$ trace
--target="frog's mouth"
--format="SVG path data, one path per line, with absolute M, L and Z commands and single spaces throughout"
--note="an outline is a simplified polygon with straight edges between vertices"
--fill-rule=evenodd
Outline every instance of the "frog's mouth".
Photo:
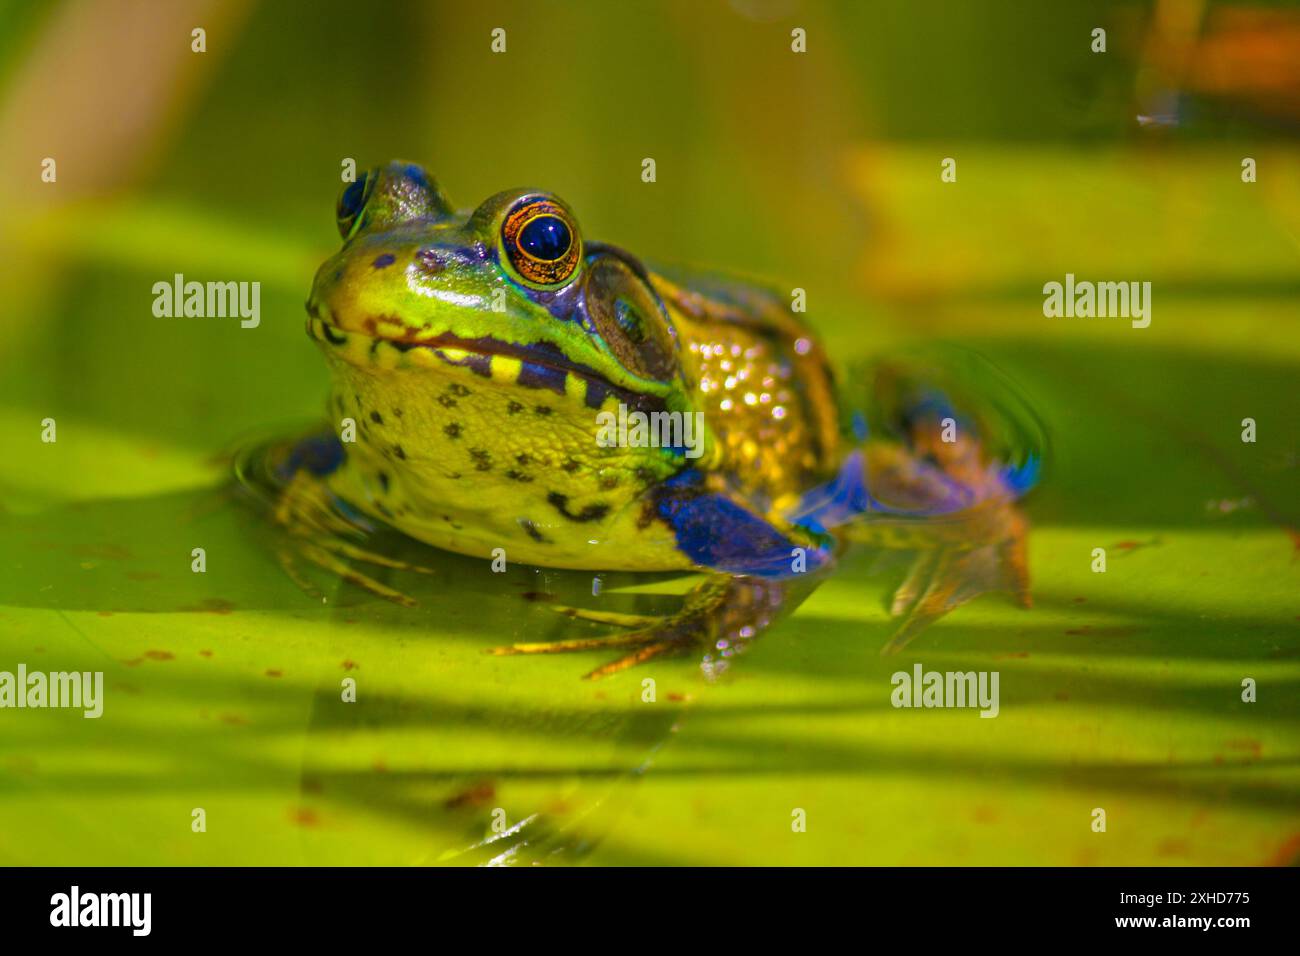
M 483 378 L 534 389 L 551 391 L 560 396 L 580 395 L 590 409 L 600 408 L 609 396 L 633 409 L 647 412 L 665 410 L 665 402 L 658 396 L 635 392 L 610 381 L 596 369 L 570 359 L 556 346 L 546 341 L 524 345 L 486 336 L 466 338 L 447 332 L 417 337 L 417 330 L 388 318 L 366 318 L 363 331 L 346 330 L 309 313 L 308 335 L 348 362 L 359 367 L 432 367 L 436 365 L 457 366 Z

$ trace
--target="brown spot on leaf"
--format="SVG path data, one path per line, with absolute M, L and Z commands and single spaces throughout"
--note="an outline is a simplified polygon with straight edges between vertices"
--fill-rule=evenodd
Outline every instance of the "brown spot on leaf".
M 1264 861 L 1262 865 L 1279 867 L 1296 865 L 1300 860 L 1300 832 L 1293 834 L 1286 838 L 1274 853 Z
M 320 822 L 318 814 L 310 808 L 298 807 L 291 812 L 291 818 L 293 822 L 301 826 L 308 827 L 314 827 L 318 826 Z
M 495 785 L 490 781 L 482 781 L 474 784 L 448 798 L 444 803 L 444 808 L 451 809 L 480 807 L 490 802 L 495 796 Z
M 1260 757 L 1262 750 L 1262 746 L 1259 741 L 1252 739 L 1233 739 L 1225 742 L 1225 747 L 1231 750 L 1248 751 L 1252 757 L 1256 758 Z
M 1166 857 L 1171 856 L 1175 856 L 1184 857 L 1189 855 L 1190 849 L 1188 842 L 1186 840 L 1178 838 L 1167 838 L 1159 843 L 1156 850 L 1157 855 Z

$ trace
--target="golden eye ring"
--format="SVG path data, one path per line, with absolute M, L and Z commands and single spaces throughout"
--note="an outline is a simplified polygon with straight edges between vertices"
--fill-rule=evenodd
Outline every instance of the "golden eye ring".
M 507 216 L 502 228 L 502 240 L 511 265 L 522 278 L 531 283 L 550 286 L 565 283 L 575 275 L 581 256 L 581 242 L 571 216 L 563 206 L 549 199 L 535 199 L 522 203 Z

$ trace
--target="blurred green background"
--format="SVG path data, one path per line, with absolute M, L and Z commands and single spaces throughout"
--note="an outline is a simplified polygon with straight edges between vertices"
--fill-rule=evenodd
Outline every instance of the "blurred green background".
M 1300 490 L 1297 373 L 1300 369 L 1300 14 L 1294 4 L 945 2 L 486 2 L 482 3 L 114 2 L 0 3 L 0 370 L 0 669 L 104 669 L 108 693 L 101 721 L 58 711 L 0 712 L 0 862 L 85 864 L 455 863 L 1291 864 L 1300 856 Z M 1045 481 L 1028 503 L 1034 611 L 988 596 L 941 621 L 896 661 L 876 656 L 889 631 L 883 603 L 902 573 L 861 552 L 714 686 L 685 658 L 589 685 L 577 679 L 601 658 L 496 659 L 479 652 L 522 635 L 539 640 L 580 630 L 522 595 L 592 604 L 590 576 L 520 569 L 492 576 L 484 563 L 447 555 L 409 612 L 340 584 L 319 608 L 281 576 L 253 518 L 223 499 L 217 453 L 243 438 L 320 416 L 327 373 L 303 330 L 303 305 L 316 265 L 338 246 L 332 216 L 345 157 L 364 167 L 399 157 L 424 163 L 463 207 L 509 186 L 536 185 L 564 196 L 592 235 L 652 259 L 751 275 L 808 291 L 809 317 L 843 363 L 942 341 L 978 349 L 1023 385 L 1053 440 Z M 1001 670 L 1002 715 L 892 710 L 888 675 L 917 661 L 934 670 Z M 1153 324 L 1043 318 L 1041 286 L 1070 272 L 1082 279 L 1152 281 Z M 152 284 L 180 272 L 188 279 L 261 281 L 261 327 L 245 331 L 235 320 L 154 318 Z M 666 608 L 681 585 L 607 576 L 600 601 L 624 609 Z M 190 573 L 190 548 L 207 548 L 209 573 Z M 1092 548 L 1108 548 L 1109 572 L 1090 573 Z M 338 701 L 345 676 L 358 680 L 358 703 Z M 1242 418 L 1257 419 L 1258 442 L 1240 442 Z M 1239 700 L 1244 677 L 1258 681 L 1258 703 Z M 1107 809 L 1108 832 L 1091 832 L 1092 808 Z M 58 443 L 39 441 L 44 418 L 57 420 Z M 1242 183 L 1242 158 L 1257 160 L 1258 182 Z M 793 28 L 807 30 L 807 53 L 790 51 Z M 943 158 L 957 160 L 957 182 L 940 182 Z M 1107 52 L 1091 52 L 1093 28 L 1107 30 Z M 512 829 L 490 843 L 498 807 Z M 43 158 L 57 160 L 57 182 L 41 181 Z M 791 832 L 793 809 L 807 811 L 807 833 Z M 191 831 L 192 809 L 207 811 L 207 832 Z M 657 679 L 657 701 L 642 702 L 643 678 Z M 640 181 L 645 157 L 657 161 L 657 182 Z M 206 30 L 206 53 L 191 52 L 193 28 Z

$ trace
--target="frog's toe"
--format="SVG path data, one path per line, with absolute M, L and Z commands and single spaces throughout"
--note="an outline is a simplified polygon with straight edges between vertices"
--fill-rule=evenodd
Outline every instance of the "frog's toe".
M 600 624 L 631 628 L 643 628 L 651 626 L 661 620 L 659 616 L 654 616 L 595 610 L 565 605 L 552 604 L 546 605 L 550 610 L 568 617 Z
M 919 558 L 895 596 L 892 610 L 897 614 L 906 611 L 903 622 L 881 650 L 882 656 L 899 653 L 922 631 L 954 609 L 987 592 L 1007 591 L 1015 595 L 1021 605 L 1027 607 L 1030 603 L 1023 545 L 1014 541 L 957 552 L 948 548 Z
M 581 638 L 544 642 L 534 642 L 518 643 L 486 649 L 485 653 L 497 656 L 562 653 L 577 652 L 643 644 L 655 640 L 654 635 L 645 631 L 635 631 L 626 633 L 590 638 Z
M 397 559 L 353 545 L 336 537 L 315 540 L 317 545 L 342 557 L 391 569 L 431 575 L 435 573 L 433 569 L 420 565 Z
M 655 640 L 640 647 L 630 654 L 595 669 L 584 675 L 584 680 L 596 680 L 639 665 L 657 657 L 678 655 L 688 652 L 698 645 L 698 641 L 692 637 L 684 635 Z
M 283 571 L 296 586 L 310 597 L 324 599 L 324 596 L 318 587 L 305 577 L 302 573 L 292 549 L 285 547 L 278 547 L 276 551 L 276 557 Z
M 626 632 L 600 637 L 571 639 L 547 642 L 521 643 L 487 649 L 486 653 L 498 656 L 579 652 L 629 647 L 636 648 L 630 653 L 583 675 L 585 680 L 596 680 L 635 666 L 657 657 L 686 652 L 699 645 L 698 634 L 678 628 L 672 619 L 645 618 L 653 624 Z M 610 614 L 611 618 L 629 619 L 636 616 Z
M 306 559 L 348 582 L 364 589 L 377 596 L 404 607 L 415 607 L 418 603 L 412 598 L 349 566 L 328 549 L 312 542 L 302 541 L 299 545 L 299 551 Z
M 942 552 L 928 551 L 919 554 L 911 566 L 905 579 L 896 590 L 891 603 L 890 612 L 891 618 L 903 615 L 907 610 L 915 605 L 921 594 L 933 577 Z

